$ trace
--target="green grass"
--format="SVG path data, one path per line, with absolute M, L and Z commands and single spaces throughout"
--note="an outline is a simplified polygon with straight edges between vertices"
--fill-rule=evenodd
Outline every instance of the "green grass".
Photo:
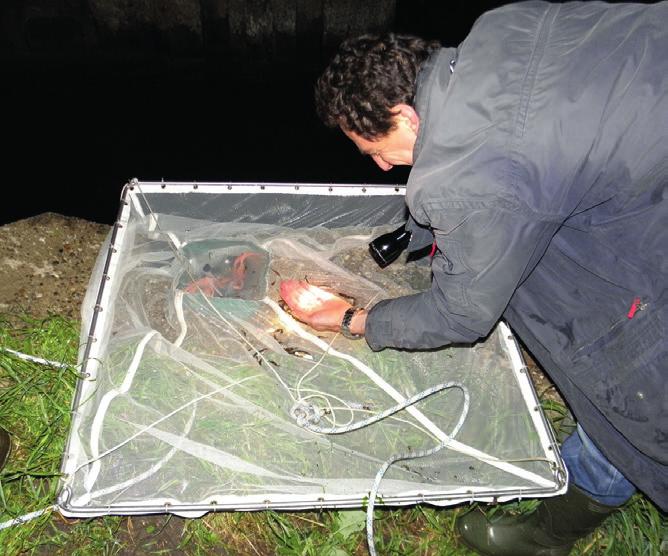
M 32 521 L 0 532 L 0 553 L 5 554 L 96 554 L 234 554 L 327 556 L 362 555 L 367 553 L 363 510 L 290 513 L 272 512 L 210 514 L 200 519 L 186 520 L 171 516 L 105 517 L 87 520 L 67 520 L 55 512 Z M 14 448 L 8 464 L 0 473 L 0 522 L 54 504 L 61 456 L 69 426 L 69 410 L 76 380 L 76 370 L 54 368 L 24 361 L 0 351 L 0 425 L 11 432 Z M 415 506 L 400 510 L 377 510 L 375 525 L 378 554 L 411 555 L 463 555 L 471 553 L 457 543 L 454 527 L 455 517 L 471 507 L 465 506 L 443 510 L 425 506 Z M 609 519 L 603 527 L 577 544 L 574 554 L 609 555 L 659 555 L 661 543 L 668 544 L 665 518 L 643 495 L 636 495 L 626 508 Z M 0 316 L 0 346 L 52 360 L 75 363 L 78 347 L 78 324 L 56 316 L 43 320 L 12 316 Z M 565 408 L 548 400 L 544 408 L 558 431 L 571 426 Z M 521 510 L 536 504 L 528 501 L 509 507 Z

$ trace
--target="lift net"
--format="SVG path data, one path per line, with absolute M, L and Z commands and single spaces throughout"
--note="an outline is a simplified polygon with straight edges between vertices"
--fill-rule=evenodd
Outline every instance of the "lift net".
M 408 262 L 405 256 L 382 271 L 368 255 L 368 241 L 396 226 L 299 227 L 252 222 L 218 222 L 153 214 L 132 216 L 123 229 L 123 240 L 111 278 L 101 271 L 107 252 L 102 254 L 87 297 L 90 307 L 105 279 L 109 302 L 99 310 L 95 339 L 102 344 L 93 375 L 82 379 L 65 466 L 63 506 L 73 514 L 85 508 L 127 512 L 129 508 L 231 508 L 361 506 L 381 465 L 395 454 L 429 449 L 448 439 L 464 409 L 464 394 L 456 389 L 442 391 L 375 424 L 345 434 L 325 435 L 307 431 L 303 423 L 325 427 L 345 426 L 364 420 L 433 385 L 455 380 L 470 392 L 470 407 L 461 430 L 446 448 L 428 457 L 403 461 L 391 466 L 380 484 L 379 497 L 386 503 L 430 502 L 445 504 L 467 498 L 555 492 L 559 487 L 554 475 L 558 464 L 526 377 L 510 353 L 516 347 L 499 328 L 475 345 L 414 352 L 390 349 L 374 352 L 365 343 L 327 332 L 316 332 L 293 318 L 277 293 L 281 280 L 298 279 L 325 286 L 359 306 L 370 307 L 382 299 L 413 294 L 430 287 L 429 259 Z

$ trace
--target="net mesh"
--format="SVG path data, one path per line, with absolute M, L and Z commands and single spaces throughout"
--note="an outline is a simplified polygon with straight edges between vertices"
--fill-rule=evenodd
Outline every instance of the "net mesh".
M 499 492 L 544 487 L 554 482 L 554 464 L 548 461 L 529 408 L 521 392 L 505 340 L 497 330 L 478 344 L 415 352 L 387 349 L 375 353 L 364 343 L 332 333 L 314 331 L 293 318 L 277 293 L 281 280 L 298 279 L 328 287 L 360 306 L 370 307 L 379 300 L 418 292 L 430 286 L 430 269 L 424 260 L 409 262 L 405 257 L 381 270 L 368 254 L 367 243 L 396 224 L 297 227 L 254 222 L 215 222 L 180 216 L 133 213 L 124 230 L 123 245 L 110 284 L 110 303 L 96 336 L 103 343 L 94 380 L 82 384 L 68 457 L 69 507 L 107 507 L 151 504 L 197 505 L 233 501 L 319 500 L 337 497 L 362 503 L 382 462 L 399 453 L 431 448 L 448 436 L 462 413 L 464 398 L 459 390 L 446 390 L 374 425 L 341 435 L 320 435 L 302 428 L 303 421 L 329 427 L 356 423 L 440 382 L 457 381 L 470 391 L 470 409 L 454 445 L 431 456 L 394 464 L 384 477 L 378 494 L 384 499 L 466 492 Z M 102 255 L 89 292 L 89 304 L 101 281 Z

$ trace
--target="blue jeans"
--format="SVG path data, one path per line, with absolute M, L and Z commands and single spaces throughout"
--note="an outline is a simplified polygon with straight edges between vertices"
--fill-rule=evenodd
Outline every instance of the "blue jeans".
M 562 456 L 569 473 L 571 482 L 584 491 L 593 499 L 600 503 L 611 506 L 619 506 L 628 500 L 635 492 L 635 488 L 605 457 L 593 443 L 581 427 L 577 424 L 577 429 L 563 443 L 561 449 Z

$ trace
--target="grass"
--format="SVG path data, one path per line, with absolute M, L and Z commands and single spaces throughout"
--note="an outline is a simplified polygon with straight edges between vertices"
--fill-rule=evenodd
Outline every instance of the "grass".
M 363 510 L 289 513 L 273 512 L 210 514 L 200 519 L 186 520 L 174 516 L 104 517 L 86 520 L 68 520 L 55 513 L 48 513 L 28 523 L 0 531 L 0 553 L 5 554 L 104 554 L 228 554 L 341 556 L 367 554 Z M 0 522 L 54 504 L 61 456 L 69 427 L 69 410 L 77 375 L 75 370 L 54 368 L 21 360 L 0 351 L 0 425 L 12 433 L 13 452 L 7 465 L 0 473 Z M 379 554 L 410 555 L 470 555 L 457 541 L 453 526 L 457 515 L 469 510 L 469 506 L 441 510 L 426 506 L 415 506 L 400 510 L 377 510 L 376 544 Z M 624 510 L 611 517 L 602 528 L 577 544 L 573 554 L 608 555 L 658 555 L 668 542 L 665 518 L 651 502 L 638 493 Z M 52 360 L 74 363 L 78 348 L 78 324 L 57 316 L 39 320 L 12 315 L 0 317 L 0 346 Z M 545 408 L 557 431 L 569 425 L 565 408 L 547 400 Z M 510 506 L 521 510 L 535 503 L 528 501 Z

